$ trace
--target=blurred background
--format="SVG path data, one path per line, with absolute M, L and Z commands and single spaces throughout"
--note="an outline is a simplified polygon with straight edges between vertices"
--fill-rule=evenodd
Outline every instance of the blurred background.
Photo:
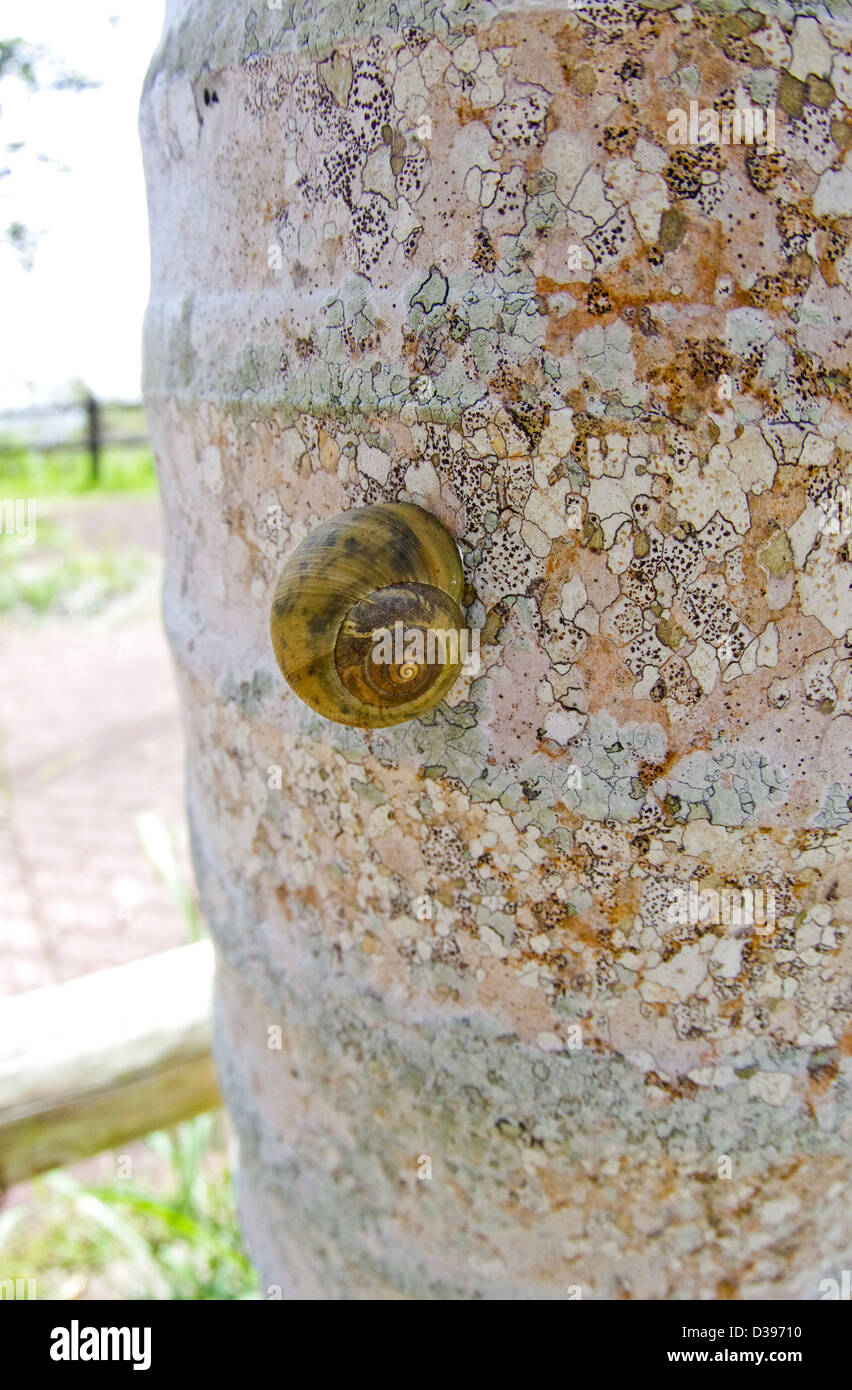
M 183 806 L 182 741 L 176 687 L 160 617 L 161 521 L 155 474 L 140 398 L 141 329 L 148 288 L 147 214 L 137 130 L 138 97 L 162 25 L 163 0 L 137 5 L 97 0 L 72 8 L 63 0 L 6 0 L 0 26 L 0 453 L 0 720 L 0 1016 L 19 1018 L 8 1001 L 38 990 L 32 1008 L 62 1012 L 51 991 L 71 980 L 181 946 L 203 934 L 192 889 Z M 224 1119 L 214 1110 L 169 1130 L 5 1188 L 0 1199 L 0 1295 L 23 1296 L 44 1298 L 226 1298 L 255 1296 L 255 1278 L 241 1250 L 233 1215 Z M 9 1049 L 0 1064 L 4 1103 L 16 1100 Z M 4 1133 L 0 1123 L 0 1179 Z

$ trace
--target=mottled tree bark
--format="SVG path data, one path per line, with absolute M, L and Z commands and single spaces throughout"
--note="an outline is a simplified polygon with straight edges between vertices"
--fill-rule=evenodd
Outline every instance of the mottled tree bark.
M 852 985 L 848 868 L 850 683 L 848 478 L 852 431 L 849 349 L 852 276 L 852 64 L 847 6 L 705 5 L 629 0 L 568 5 L 285 3 L 281 9 L 189 0 L 171 5 L 141 111 L 154 247 L 145 386 L 169 525 L 165 610 L 186 708 L 189 801 L 198 884 L 219 954 L 217 1063 L 240 1141 L 241 1220 L 264 1280 L 288 1297 L 819 1297 L 819 1282 L 851 1263 Z M 313 526 L 338 512 L 381 500 L 413 500 L 440 516 L 460 542 L 469 583 L 468 621 L 482 628 L 483 669 L 423 720 L 368 734 L 323 721 L 292 696 L 275 667 L 266 625 L 279 563 Z M 776 113 L 776 148 L 689 142 L 690 105 Z

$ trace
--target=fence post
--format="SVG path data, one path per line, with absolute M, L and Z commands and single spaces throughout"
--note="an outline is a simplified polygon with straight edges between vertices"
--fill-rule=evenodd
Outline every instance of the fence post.
M 97 484 L 100 479 L 101 421 L 99 401 L 90 393 L 86 401 L 86 405 L 88 421 L 88 448 L 91 459 L 91 478 L 92 484 Z

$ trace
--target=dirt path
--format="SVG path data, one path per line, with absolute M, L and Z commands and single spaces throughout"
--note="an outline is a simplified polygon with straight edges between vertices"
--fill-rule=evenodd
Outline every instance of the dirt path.
M 0 871 L 5 889 L 0 914 L 0 994 L 38 987 L 181 944 L 187 929 L 144 852 L 135 819 L 142 812 L 154 812 L 172 834 L 185 842 L 179 857 L 188 874 L 184 827 L 182 742 L 174 677 L 160 618 L 158 583 L 153 578 L 97 618 L 2 622 L 0 631 Z M 157 552 L 160 544 L 159 503 L 154 499 L 131 499 L 51 509 L 55 516 L 71 523 L 88 546 L 127 543 Z

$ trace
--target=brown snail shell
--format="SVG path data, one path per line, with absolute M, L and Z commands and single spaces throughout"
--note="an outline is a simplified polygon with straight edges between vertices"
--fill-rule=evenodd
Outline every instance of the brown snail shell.
M 415 630 L 426 630 L 463 631 L 466 623 L 459 607 L 464 581 L 460 555 L 454 539 L 438 519 L 416 505 L 399 503 L 363 507 L 340 515 L 316 527 L 286 561 L 278 580 L 271 611 L 270 630 L 277 663 L 293 691 L 316 712 L 335 722 L 363 728 L 384 727 L 411 720 L 435 707 L 449 691 L 461 670 L 462 661 L 375 661 L 376 633 L 402 623 L 406 633 Z

